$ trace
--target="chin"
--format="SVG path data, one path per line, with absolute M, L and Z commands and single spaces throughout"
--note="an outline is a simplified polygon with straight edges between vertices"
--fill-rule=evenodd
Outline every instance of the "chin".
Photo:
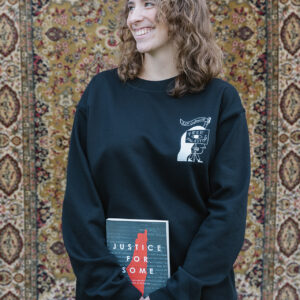
M 145 49 L 138 49 L 137 47 L 137 51 L 141 53 L 147 53 L 151 52 L 151 50 Z
M 155 47 L 137 47 L 137 51 L 141 53 L 145 53 L 154 54 L 157 49 L 159 48 Z

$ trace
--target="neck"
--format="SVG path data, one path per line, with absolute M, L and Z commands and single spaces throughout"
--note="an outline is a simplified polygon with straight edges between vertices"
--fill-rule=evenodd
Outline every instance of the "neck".
M 137 77 L 148 80 L 162 80 L 170 78 L 175 76 L 179 74 L 176 65 L 177 55 L 175 47 L 171 46 L 170 45 L 169 49 L 164 49 L 164 51 L 148 52 L 144 53 L 144 58 L 143 65 L 141 71 Z

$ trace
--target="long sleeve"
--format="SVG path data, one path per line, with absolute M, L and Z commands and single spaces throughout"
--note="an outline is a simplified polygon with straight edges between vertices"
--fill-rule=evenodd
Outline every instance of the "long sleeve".
M 83 104 L 86 103 L 90 89 L 92 85 L 92 80 L 82 96 L 76 111 L 71 136 L 67 168 L 67 180 L 62 213 L 62 228 L 64 244 L 70 259 L 73 270 L 76 276 L 76 300 L 95 300 L 126 299 L 138 300 L 141 294 L 121 272 L 121 268 L 118 263 L 116 257 L 110 253 L 106 245 L 105 224 L 105 216 L 100 198 L 90 170 L 89 162 L 86 155 L 86 136 L 88 113 L 88 106 Z
M 209 167 L 210 195 L 207 201 L 208 215 L 201 224 L 188 249 L 184 262 L 168 280 L 166 286 L 157 290 L 150 294 L 150 300 L 182 299 L 189 300 L 202 299 L 204 289 L 218 285 L 229 275 L 243 243 L 246 223 L 248 191 L 250 179 L 250 150 L 248 129 L 244 109 L 238 94 L 235 88 L 227 88 L 224 93 L 216 136 L 215 154 Z M 230 299 L 221 297 L 223 299 Z

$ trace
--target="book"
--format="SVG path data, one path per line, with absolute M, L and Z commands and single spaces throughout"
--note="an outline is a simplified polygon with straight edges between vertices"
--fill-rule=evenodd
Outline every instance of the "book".
M 122 274 L 128 278 L 132 283 L 142 294 L 145 299 L 151 292 L 160 288 L 166 286 L 166 282 L 170 276 L 169 236 L 169 224 L 168 220 L 125 219 L 115 218 L 108 218 L 106 221 L 106 240 L 109 251 L 116 256 L 122 269 Z

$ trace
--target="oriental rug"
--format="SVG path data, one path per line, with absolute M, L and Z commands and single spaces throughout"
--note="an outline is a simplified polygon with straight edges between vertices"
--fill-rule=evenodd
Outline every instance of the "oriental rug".
M 104 70 L 115 67 L 119 36 L 116 28 L 118 15 L 125 1 L 52 0 L 34 1 L 0 0 L 0 60 L 0 228 L 0 300 L 17 299 L 34 300 L 75 299 L 75 277 L 63 243 L 61 227 L 61 215 L 66 179 L 66 167 L 70 136 L 76 105 L 92 76 Z M 240 300 L 300 300 L 300 197 L 299 192 L 300 170 L 300 72 L 299 59 L 300 37 L 299 0 L 266 1 L 262 0 L 213 0 L 208 2 L 217 40 L 225 55 L 225 69 L 220 77 L 234 85 L 239 92 L 246 110 L 250 137 L 252 173 L 249 192 L 247 226 L 244 245 L 235 263 L 236 283 Z

